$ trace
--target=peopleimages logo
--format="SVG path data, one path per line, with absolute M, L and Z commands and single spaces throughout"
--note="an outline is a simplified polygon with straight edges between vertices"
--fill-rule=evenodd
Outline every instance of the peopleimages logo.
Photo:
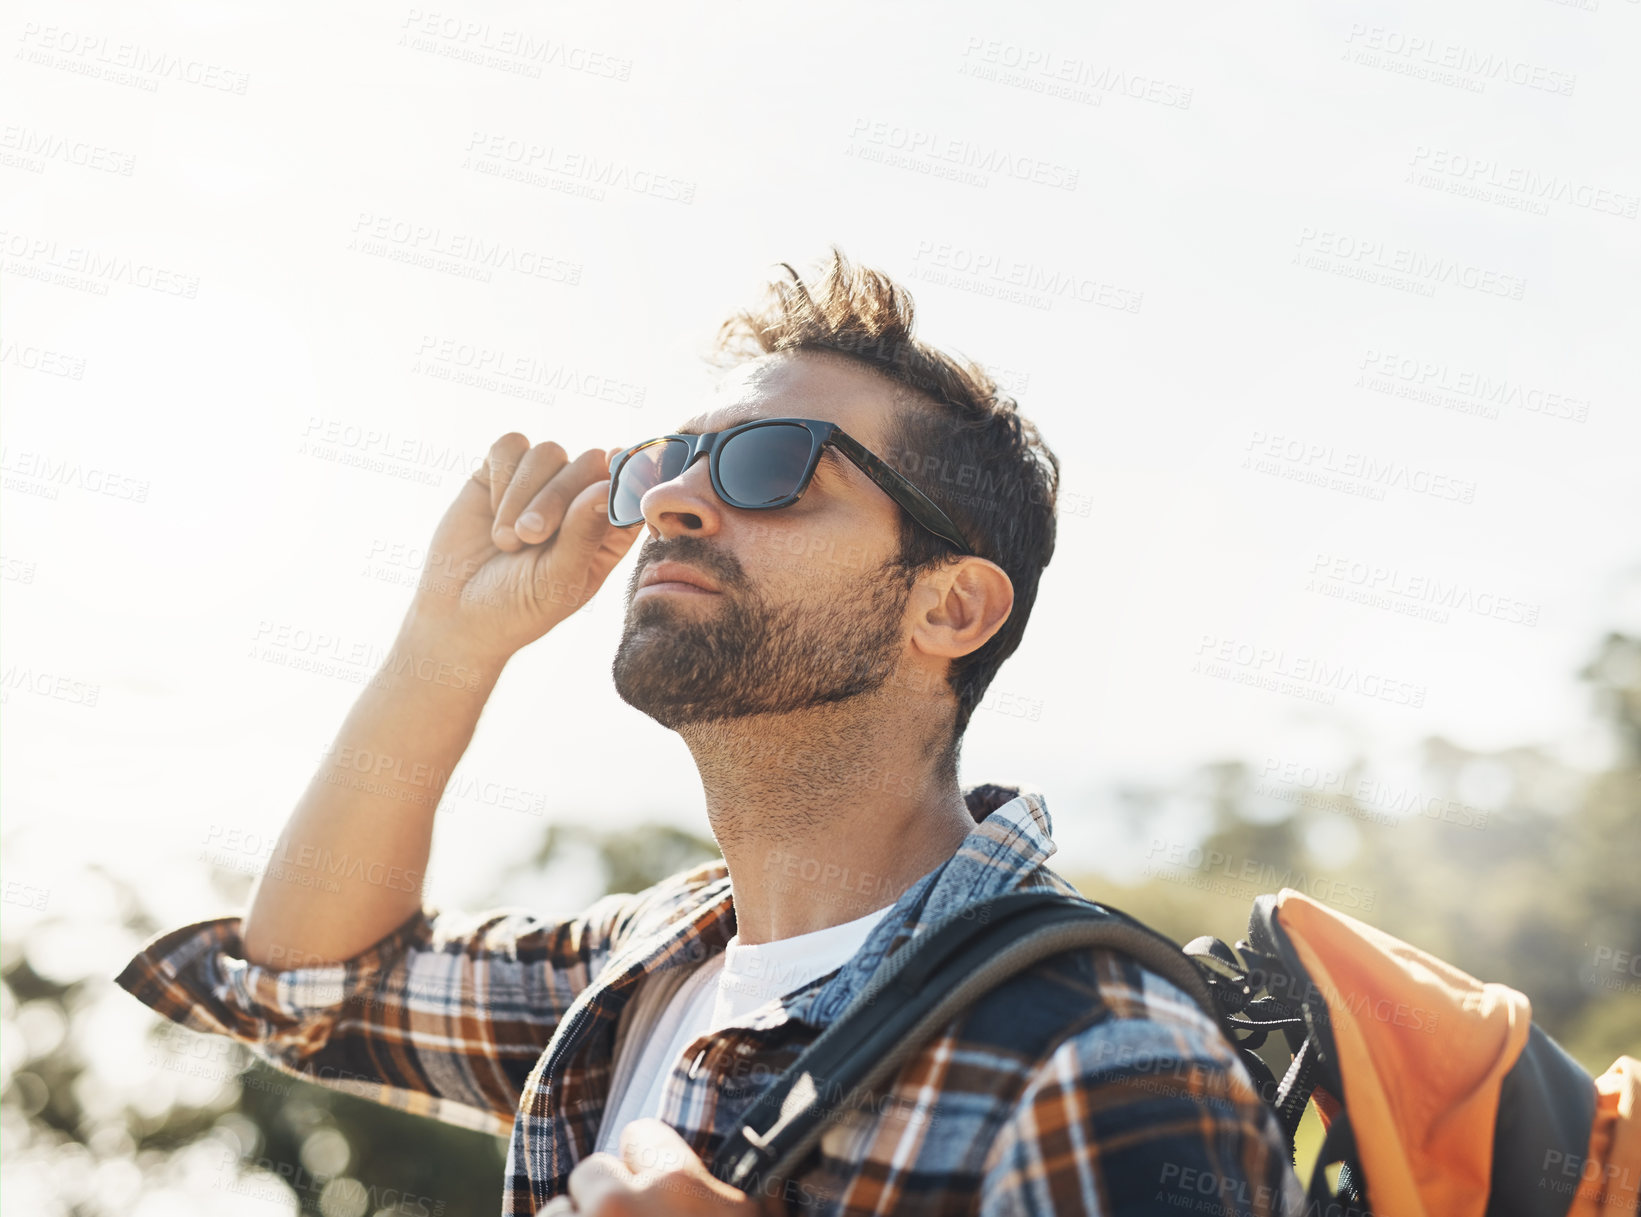
M 996 251 L 972 248 L 950 243 L 921 240 L 914 254 L 914 276 L 925 281 L 993 295 L 1013 289 L 1014 294 L 1000 297 L 1048 310 L 1056 300 L 1068 300 L 1133 313 L 1139 312 L 1145 293 L 1095 278 L 1064 266 L 1052 267 L 1008 256 Z
M 698 183 L 649 168 L 583 151 L 567 149 L 545 142 L 475 129 L 469 137 L 462 167 L 535 185 L 549 185 L 550 181 L 574 182 L 590 191 L 588 197 L 603 200 L 603 187 L 680 204 L 693 204 Z
M 1128 72 L 1092 61 L 1072 58 L 1042 47 L 1027 47 L 1001 40 L 970 36 L 966 41 L 960 73 L 980 79 L 991 80 L 1032 91 L 1094 105 L 1100 104 L 1104 95 L 1114 94 L 1171 108 L 1190 109 L 1194 90 L 1143 74 Z
M 416 345 L 414 371 L 459 384 L 504 391 L 515 386 L 541 389 L 546 403 L 554 402 L 559 391 L 635 409 L 643 407 L 646 388 L 570 364 L 496 346 L 423 333 Z
M 1588 420 L 1591 399 L 1549 390 L 1522 380 L 1457 366 L 1446 361 L 1423 358 L 1398 352 L 1368 348 L 1358 366 L 1363 373 L 1358 382 L 1359 387 L 1378 388 L 1364 377 L 1380 378 L 1399 384 L 1458 396 L 1488 408 L 1507 407 L 1547 417 L 1582 423 Z
M 116 42 L 104 35 L 83 33 L 57 26 L 26 22 L 20 40 L 23 45 L 17 57 L 48 66 L 61 67 L 78 74 L 137 86 L 148 92 L 157 92 L 159 82 L 166 79 L 244 96 L 248 88 L 249 74 L 128 42 Z
M 264 619 L 259 624 L 246 657 L 296 669 L 336 677 L 358 683 L 375 683 L 389 675 L 406 675 L 445 687 L 473 690 L 480 687 L 481 677 L 479 670 L 441 658 L 418 656 L 366 640 L 349 641 L 340 636 Z
M 1073 191 L 1077 189 L 1080 171 L 1052 161 L 991 146 L 978 145 L 966 139 L 945 137 L 934 131 L 860 117 L 855 120 L 850 135 L 852 145 L 904 154 L 916 161 L 931 164 L 943 164 L 984 175 L 994 173 L 1003 177 Z M 983 177 L 973 184 L 984 185 L 988 179 Z M 862 155 L 860 159 L 873 160 L 877 157 Z
M 1537 625 L 1542 606 L 1456 580 L 1409 571 L 1393 565 L 1366 562 L 1346 556 L 1318 553 L 1311 564 L 1306 590 L 1440 622 L 1447 621 L 1452 610 L 1499 621 L 1531 627 Z
M 403 33 L 398 44 L 416 50 L 509 70 L 539 79 L 545 66 L 623 82 L 630 78 L 632 60 L 513 27 L 497 28 L 486 22 L 411 8 L 400 24 Z
M 5 444 L 0 444 L 0 473 L 5 473 L 4 487 L 55 499 L 60 489 L 71 488 L 139 504 L 146 503 L 150 485 L 148 481 L 43 453 L 13 453 Z
M 1380 459 L 1367 454 L 1339 450 L 1332 445 L 1256 430 L 1248 441 L 1242 467 L 1257 472 L 1287 477 L 1291 480 L 1307 480 L 1383 499 L 1386 489 L 1398 489 L 1468 505 L 1474 502 L 1476 483 L 1391 459 Z
M 1496 81 L 1570 97 L 1576 88 L 1577 74 L 1558 71 L 1495 51 L 1485 51 L 1437 38 L 1353 22 L 1346 40 L 1346 57 L 1366 66 L 1377 66 L 1400 74 L 1430 78 L 1442 83 L 1460 83 L 1469 91 L 1482 92 L 1488 82 Z
M 10 231 L 0 231 L 0 253 L 15 260 L 6 270 L 23 277 L 40 279 L 107 296 L 110 284 L 120 284 L 192 300 L 197 297 L 201 280 L 196 276 L 179 273 L 152 263 L 146 263 L 82 246 L 64 245 L 58 241 Z
M 445 443 L 333 418 L 311 416 L 298 441 L 298 454 L 436 486 L 441 484 L 445 473 L 465 478 L 483 456 L 480 452 L 467 450 Z
M 1522 278 L 1449 258 L 1428 255 L 1420 251 L 1336 231 L 1305 226 L 1296 243 L 1301 252 L 1295 255 L 1291 264 L 1328 271 L 1396 287 L 1418 288 L 1418 294 L 1431 295 L 1436 285 L 1450 285 L 1484 294 L 1522 300 L 1526 281 Z
M 1203 633 L 1192 666 L 1192 673 L 1330 703 L 1339 692 L 1414 709 L 1423 709 L 1428 692 L 1428 686 L 1347 663 L 1336 663 L 1320 657 L 1292 654 L 1286 649 L 1262 646 L 1246 641 Z
M 1529 167 L 1502 164 L 1494 159 L 1427 145 L 1417 145 L 1404 181 L 1421 186 L 1441 185 L 1451 193 L 1468 194 L 1486 201 L 1501 201 L 1509 197 L 1519 197 L 1521 207 L 1531 204 L 1545 215 L 1549 203 L 1562 203 L 1588 210 L 1635 220 L 1641 205 L 1641 196 L 1575 181 L 1557 174 L 1545 174 Z
M 527 278 L 538 278 L 573 286 L 579 285 L 583 267 L 578 263 L 545 252 L 461 232 L 446 233 L 441 227 L 370 212 L 360 212 L 354 224 L 349 250 L 389 260 L 406 262 L 489 283 L 496 271 L 513 272 Z
M 1259 894 L 1291 888 L 1336 907 L 1371 911 L 1376 903 L 1377 890 L 1321 875 L 1314 875 L 1301 868 L 1280 865 L 1252 858 L 1239 858 L 1218 849 L 1152 839 L 1144 872 L 1148 877 L 1169 880 L 1224 895 Z
M 1486 828 L 1489 813 L 1458 800 L 1429 794 L 1406 785 L 1348 771 L 1266 755 L 1252 791 L 1264 797 L 1288 801 L 1309 800 L 1313 805 L 1386 825 L 1394 825 L 1416 817 L 1476 831 Z
M 34 172 L 43 171 L 45 162 L 53 160 L 77 167 L 129 177 L 134 171 L 135 159 L 133 155 L 112 150 L 100 145 L 18 125 L 7 125 L 0 133 L 0 150 L 6 153 L 15 153 L 21 167 Z M 11 163 L 4 155 L 0 155 L 0 163 Z
M 29 371 L 66 378 L 78 381 L 83 379 L 87 364 L 86 357 L 58 352 L 36 346 L 11 342 L 0 344 L 0 365 L 9 365 Z

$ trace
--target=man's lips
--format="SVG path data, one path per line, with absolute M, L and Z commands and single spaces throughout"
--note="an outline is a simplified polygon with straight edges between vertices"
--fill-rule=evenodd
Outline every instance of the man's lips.
M 646 568 L 639 585 L 638 593 L 650 589 L 688 594 L 717 594 L 720 590 L 714 582 L 693 568 L 677 562 L 663 561 Z

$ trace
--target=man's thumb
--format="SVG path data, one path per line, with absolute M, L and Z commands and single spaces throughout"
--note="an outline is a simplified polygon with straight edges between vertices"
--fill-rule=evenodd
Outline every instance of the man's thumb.
M 624 1164 L 635 1173 L 657 1172 L 680 1169 L 699 1162 L 692 1149 L 677 1131 L 658 1118 L 644 1117 L 630 1122 L 624 1127 L 620 1139 L 620 1150 Z

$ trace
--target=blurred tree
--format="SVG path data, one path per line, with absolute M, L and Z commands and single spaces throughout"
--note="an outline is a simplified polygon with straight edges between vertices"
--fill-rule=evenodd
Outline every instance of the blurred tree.
M 542 870 L 562 854 L 574 849 L 591 850 L 603 873 L 603 892 L 640 892 L 660 879 L 721 856 L 714 841 L 680 828 L 663 824 L 645 824 L 630 828 L 605 831 L 577 823 L 550 825 L 535 853 L 520 859 L 503 872 L 504 876 Z

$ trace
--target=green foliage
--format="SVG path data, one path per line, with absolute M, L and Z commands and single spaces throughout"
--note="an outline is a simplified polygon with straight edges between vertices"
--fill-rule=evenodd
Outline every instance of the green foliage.
M 464 1217 L 468 1214 L 491 1216 L 500 1210 L 506 1144 L 503 1139 L 405 1113 L 296 1079 L 259 1062 L 252 1062 L 244 1076 L 239 1111 L 256 1128 L 257 1144 L 243 1157 L 292 1186 L 305 1213 L 320 1213 L 326 1190 L 337 1179 L 354 1180 L 353 1195 L 364 1194 L 367 1214 L 393 1214 L 398 1217 Z
M 539 870 L 571 848 L 590 849 L 602 869 L 604 893 L 640 892 L 659 880 L 721 856 L 713 841 L 672 825 L 648 824 L 608 832 L 580 824 L 560 824 L 549 827 L 534 855 L 517 864 L 512 871 Z

